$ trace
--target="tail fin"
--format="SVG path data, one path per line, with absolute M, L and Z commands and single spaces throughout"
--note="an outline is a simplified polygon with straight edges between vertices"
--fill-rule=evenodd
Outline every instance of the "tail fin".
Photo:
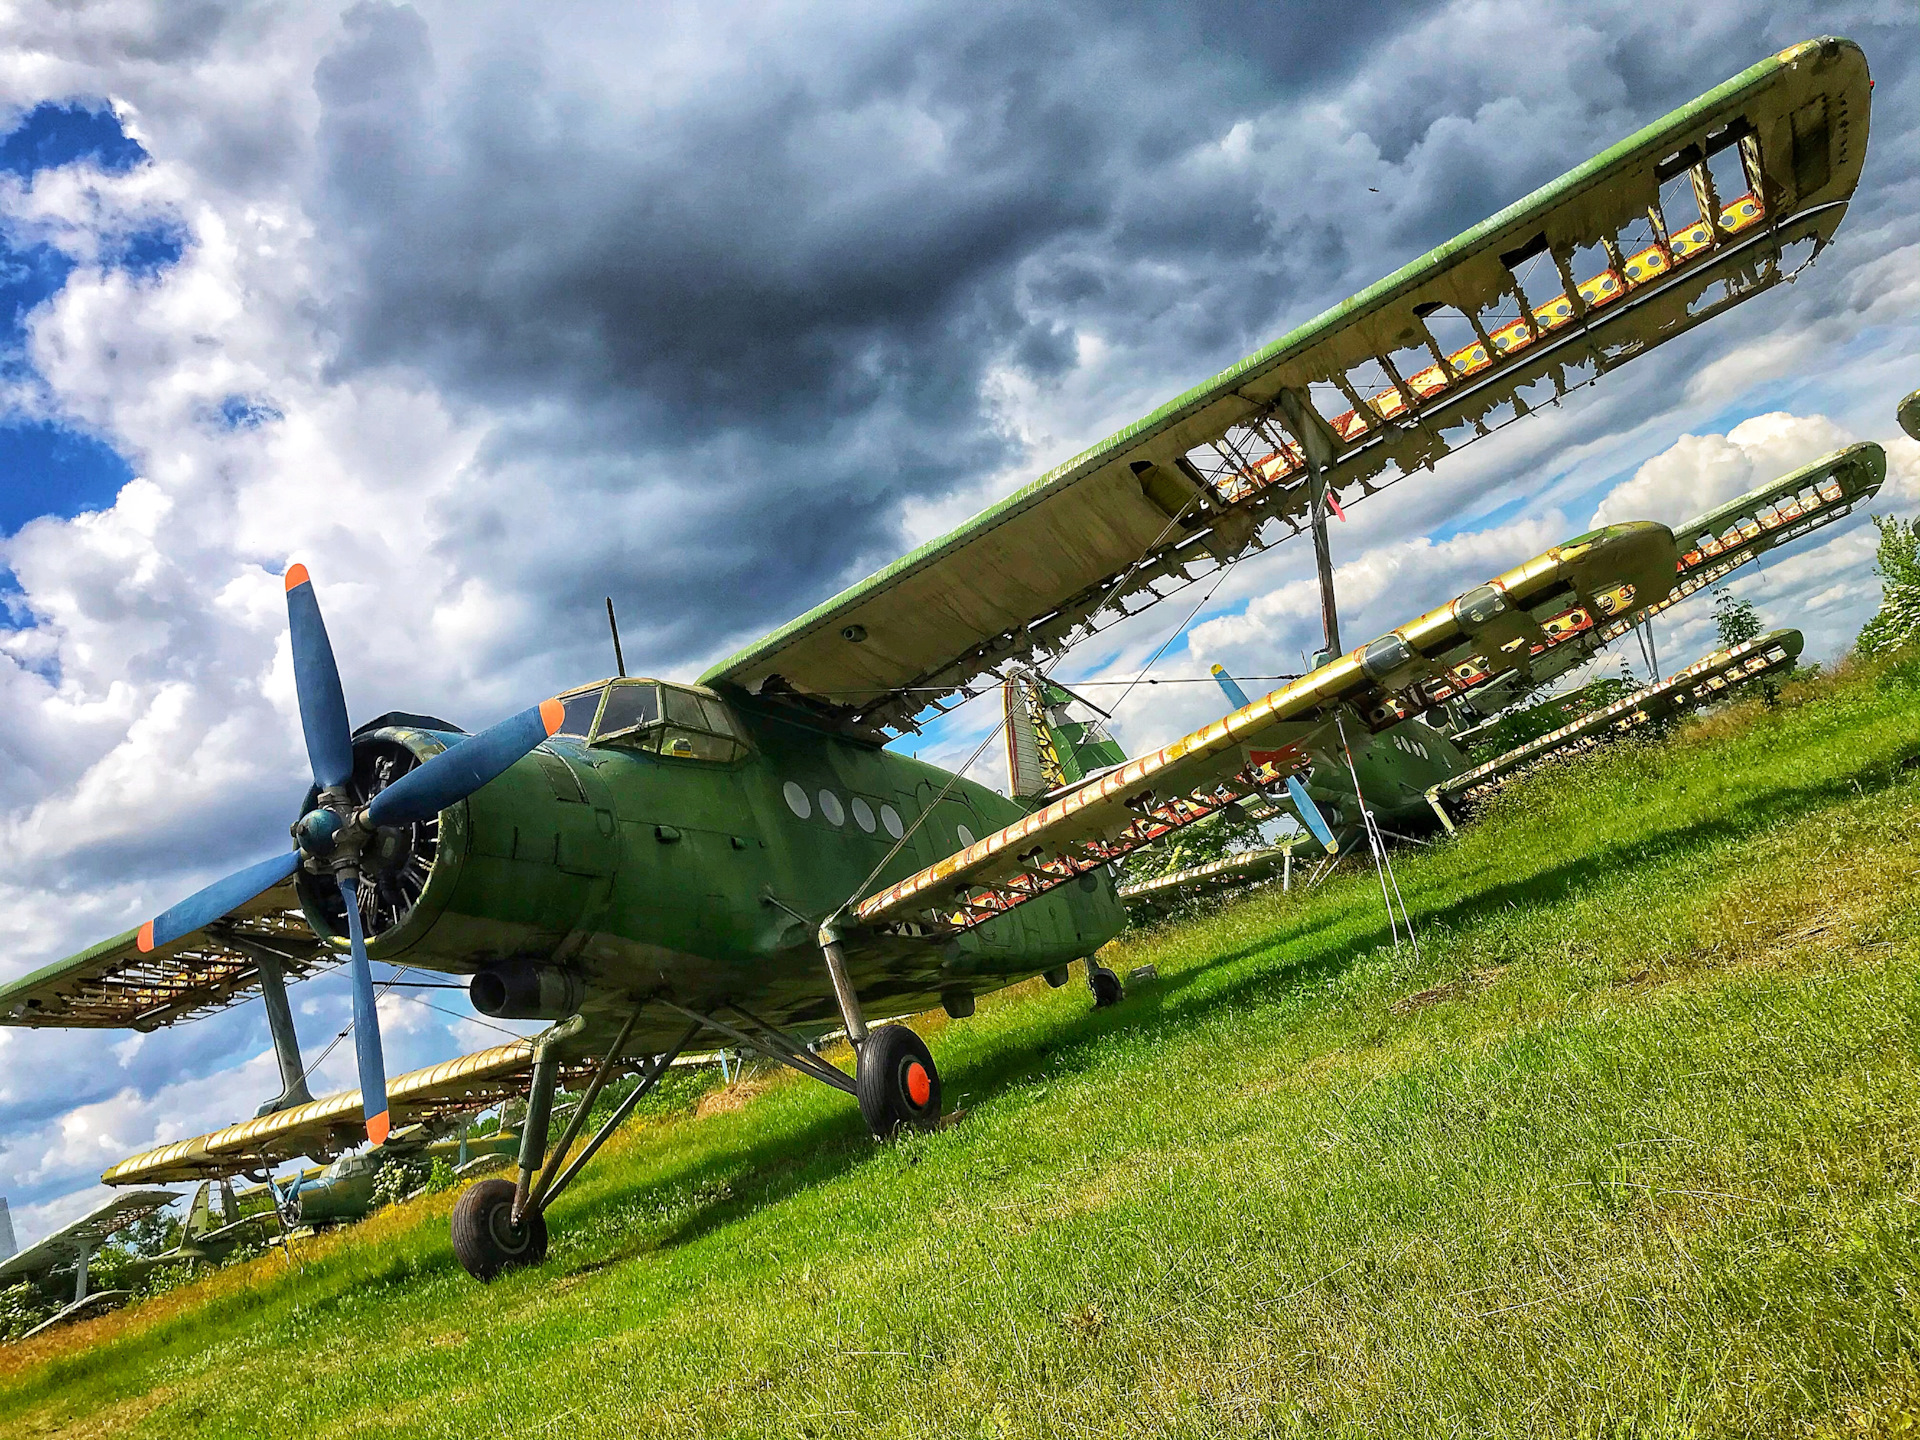
M 1034 798 L 1066 785 L 1073 785 L 1092 773 L 1125 762 L 1125 753 L 1107 731 L 1096 708 L 1063 687 L 1028 669 L 1011 676 L 1002 687 L 1010 790 L 1015 798 Z M 1073 719 L 1068 708 L 1076 703 L 1096 712 L 1094 719 Z
M 195 1191 L 187 1215 L 184 1231 L 187 1236 L 196 1237 L 213 1230 L 210 1211 L 210 1182 L 203 1181 Z
M 10 1212 L 5 1197 L 0 1197 L 0 1261 L 15 1255 L 18 1247 L 10 1216 Z

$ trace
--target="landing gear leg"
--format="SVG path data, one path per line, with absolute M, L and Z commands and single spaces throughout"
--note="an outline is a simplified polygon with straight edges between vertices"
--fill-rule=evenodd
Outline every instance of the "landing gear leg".
M 1112 970 L 1101 965 L 1090 956 L 1086 963 L 1087 981 L 1096 1009 L 1112 1006 L 1124 998 L 1124 988 L 1118 975 Z
M 831 919 L 820 927 L 818 938 L 848 1034 L 856 1052 L 856 1095 L 864 1118 L 875 1137 L 885 1140 L 904 1128 L 931 1129 L 940 1120 L 940 1079 L 929 1051 L 918 1035 L 903 1025 L 891 1024 L 869 1031 L 845 965 L 838 930 Z
M 509 1267 L 539 1264 L 546 1256 L 548 1239 L 544 1211 L 563 1192 L 602 1144 L 631 1114 L 703 1026 L 696 1020 L 669 1050 L 652 1058 L 640 1074 L 639 1081 L 569 1164 L 567 1155 L 622 1056 L 640 1012 L 636 1010 L 607 1050 L 559 1142 L 541 1168 L 563 1042 L 576 1038 L 585 1023 L 577 1016 L 555 1027 L 537 1040 L 527 1114 L 521 1137 L 517 1182 L 494 1179 L 478 1182 L 461 1195 L 452 1215 L 452 1240 L 456 1256 L 473 1277 L 488 1282 Z

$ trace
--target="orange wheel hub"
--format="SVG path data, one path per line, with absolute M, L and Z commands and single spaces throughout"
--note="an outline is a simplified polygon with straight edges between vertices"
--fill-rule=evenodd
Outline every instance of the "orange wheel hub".
M 931 1079 L 925 1067 L 915 1061 L 909 1065 L 905 1077 L 908 1096 L 916 1107 L 925 1107 L 931 1098 Z

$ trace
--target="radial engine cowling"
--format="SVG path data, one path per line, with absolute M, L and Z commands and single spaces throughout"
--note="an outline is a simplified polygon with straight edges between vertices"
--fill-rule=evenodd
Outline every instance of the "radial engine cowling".
M 440 816 L 426 821 L 385 828 L 377 832 L 360 857 L 360 906 L 363 929 L 376 953 L 403 948 L 418 936 L 449 894 L 463 858 L 464 834 L 443 834 Z M 455 726 L 429 717 L 393 713 L 361 727 L 352 738 L 354 771 L 345 789 L 356 807 L 445 748 L 446 739 L 459 734 Z M 330 879 L 303 869 L 295 876 L 301 902 L 316 933 L 329 938 L 345 938 L 344 900 Z M 332 816 L 318 806 L 318 789 L 309 792 L 302 816 Z

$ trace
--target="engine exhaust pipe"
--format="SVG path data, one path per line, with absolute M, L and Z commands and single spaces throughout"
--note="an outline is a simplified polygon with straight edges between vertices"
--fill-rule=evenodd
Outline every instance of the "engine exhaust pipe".
M 559 1020 L 576 1013 L 584 997 L 584 982 L 575 972 L 555 966 L 523 965 L 478 972 L 469 983 L 470 999 L 477 1011 L 494 1018 Z

